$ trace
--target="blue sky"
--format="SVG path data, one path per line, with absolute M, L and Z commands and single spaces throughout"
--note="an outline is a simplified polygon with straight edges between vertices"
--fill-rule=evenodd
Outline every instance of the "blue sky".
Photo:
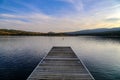
M 48 32 L 51 31 L 57 32 L 72 31 L 76 31 L 86 29 L 103 28 L 107 28 L 120 27 L 120 0 L 0 0 L 0 28 L 15 29 L 25 30 L 32 31 Z

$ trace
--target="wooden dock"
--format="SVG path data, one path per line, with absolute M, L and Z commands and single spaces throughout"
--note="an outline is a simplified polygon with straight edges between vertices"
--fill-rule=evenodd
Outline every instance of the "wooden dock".
M 48 54 L 44 57 L 33 71 L 30 76 L 29 76 L 27 80 L 95 80 L 88 70 L 85 66 L 83 62 L 78 58 L 70 47 L 53 47 Z

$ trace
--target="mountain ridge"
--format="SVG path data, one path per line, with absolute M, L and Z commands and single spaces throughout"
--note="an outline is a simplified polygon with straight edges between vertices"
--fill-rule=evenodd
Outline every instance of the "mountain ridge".
M 118 35 L 120 36 L 120 27 L 116 27 L 118 28 L 103 28 L 93 29 L 83 30 L 79 31 L 69 32 L 66 34 L 73 35 L 87 35 L 100 36 L 100 35 L 103 36 L 115 35 L 113 36 Z

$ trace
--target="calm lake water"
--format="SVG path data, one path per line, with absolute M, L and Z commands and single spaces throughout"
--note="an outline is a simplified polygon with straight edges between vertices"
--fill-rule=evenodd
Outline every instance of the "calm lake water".
M 120 80 L 120 39 L 105 38 L 91 37 L 50 37 L 28 37 L 26 36 L 22 37 L 16 36 L 10 37 L 2 37 L 1 35 L 0 40 L 0 80 L 26 80 L 26 79 L 39 62 L 43 56 L 45 56 L 48 52 L 53 46 L 71 46 L 72 48 L 78 56 L 85 64 L 96 80 Z

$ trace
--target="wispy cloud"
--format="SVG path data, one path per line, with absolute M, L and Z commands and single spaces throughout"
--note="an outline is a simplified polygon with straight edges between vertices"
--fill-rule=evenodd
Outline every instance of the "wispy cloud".
M 84 9 L 84 5 L 82 0 L 60 0 L 58 1 L 62 1 L 70 3 L 77 11 L 82 11 Z
M 21 28 L 29 30 L 34 30 L 43 32 L 56 31 L 65 31 L 67 29 L 75 29 L 73 28 L 75 27 L 71 26 L 70 25 L 71 22 L 74 26 L 76 25 L 74 21 L 72 20 L 60 18 L 59 19 L 56 17 L 52 17 L 44 14 L 38 13 L 31 13 L 33 14 L 21 15 L 17 15 L 5 14 L 1 14 L 0 17 L 4 18 L 2 19 L 0 19 L 0 25 L 1 23 L 0 27 L 8 28 L 23 29 Z M 24 19 L 29 21 L 30 22 L 26 22 L 22 20 Z M 46 29 L 47 27 L 47 31 Z
M 120 21 L 120 18 L 108 18 L 110 19 L 106 19 L 105 21 L 114 22 Z
M 44 14 L 38 13 L 30 13 L 32 14 L 20 15 L 4 14 L 0 15 L 0 17 L 6 18 L 4 19 L 0 19 L 0 27 L 3 28 L 8 28 L 19 29 L 26 30 L 35 31 L 46 32 L 53 31 L 57 32 L 68 31 L 74 31 L 84 29 L 88 28 L 87 29 L 100 27 L 107 26 L 113 26 L 114 25 L 115 27 L 114 23 L 111 24 L 110 22 L 109 25 L 107 24 L 109 23 L 102 22 L 98 20 L 93 19 L 92 21 L 91 18 L 93 17 L 87 18 L 89 17 L 84 18 L 86 17 L 82 18 L 81 17 L 79 18 L 74 18 L 76 17 L 72 18 L 68 17 L 69 18 L 65 17 L 67 18 L 60 17 L 62 18 L 58 17 L 49 16 Z M 23 20 L 28 20 L 27 22 Z M 116 25 L 118 24 L 117 22 Z
M 27 12 L 25 11 L 32 12 L 40 12 L 40 9 L 37 9 L 39 8 L 34 5 L 27 3 L 25 3 L 21 1 L 17 0 L 13 1 L 9 1 L 5 0 L 6 1 L 2 0 L 4 1 L 3 4 L 1 4 L 0 8 L 11 12 L 19 14 L 23 14 Z M 13 5 L 8 5 L 6 6 L 7 3 L 10 3 L 13 2 Z M 22 7 L 18 8 L 17 6 L 15 8 L 14 4 L 20 6 Z

